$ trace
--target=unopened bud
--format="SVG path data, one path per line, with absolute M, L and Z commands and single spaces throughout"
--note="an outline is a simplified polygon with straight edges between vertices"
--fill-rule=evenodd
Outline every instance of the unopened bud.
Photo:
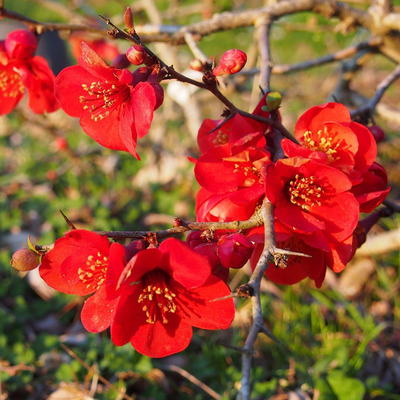
M 112 66 L 118 69 L 121 69 L 129 67 L 130 63 L 128 59 L 127 58 L 126 54 L 122 53 L 115 57 L 112 64 L 114 65 Z
M 204 67 L 200 60 L 196 59 L 194 59 L 190 61 L 189 66 L 192 70 L 199 71 L 203 71 Z
M 29 271 L 35 269 L 39 265 L 40 261 L 40 255 L 30 249 L 19 249 L 14 253 L 10 262 L 13 268 L 19 271 Z
M 231 49 L 224 53 L 221 58 L 218 66 L 213 69 L 213 76 L 219 76 L 229 74 L 234 74 L 238 72 L 243 68 L 247 61 L 247 56 L 243 51 L 236 49 Z
M 21 59 L 28 58 L 32 57 L 37 47 L 37 40 L 35 36 L 32 32 L 25 30 L 16 30 L 9 33 L 6 38 L 4 43 L 7 56 L 11 59 Z
M 383 141 L 385 138 L 385 133 L 383 129 L 379 126 L 377 125 L 374 125 L 366 127 L 370 130 L 370 131 L 374 138 L 377 143 Z
M 140 45 L 135 45 L 128 49 L 126 53 L 127 58 L 131 64 L 132 63 L 134 65 L 138 65 L 145 64 L 148 59 L 148 56 L 146 51 L 144 47 Z
M 266 109 L 263 108 L 263 111 L 267 111 L 270 112 L 276 110 L 280 107 L 282 100 L 282 95 L 278 92 L 271 92 L 267 94 L 266 99 Z
M 128 5 L 124 14 L 124 22 L 129 31 L 134 31 L 134 27 L 133 14 L 131 9 Z

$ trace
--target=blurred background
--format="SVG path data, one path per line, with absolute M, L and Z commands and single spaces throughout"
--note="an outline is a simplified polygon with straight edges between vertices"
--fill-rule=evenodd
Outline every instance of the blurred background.
M 43 284 L 35 271 L 25 274 L 14 271 L 9 264 L 12 252 L 25 245 L 29 234 L 35 244 L 51 244 L 69 228 L 58 210 L 63 211 L 76 227 L 94 230 L 155 230 L 170 227 L 175 216 L 194 221 L 194 202 L 198 188 L 188 156 L 197 157 L 196 131 L 204 118 L 219 119 L 224 107 L 212 95 L 180 84 L 163 85 L 166 92 L 164 104 L 156 113 L 150 132 L 138 145 L 140 163 L 129 154 L 104 149 L 82 132 L 77 120 L 66 116 L 61 110 L 47 115 L 35 115 L 23 100 L 11 114 L 0 117 L 0 399 L 210 399 L 233 399 L 237 393 L 241 376 L 240 352 L 235 349 L 243 345 L 251 319 L 251 303 L 247 300 L 237 300 L 237 315 L 231 329 L 219 332 L 196 331 L 191 344 L 184 352 L 161 360 L 150 359 L 135 352 L 130 345 L 115 347 L 106 332 L 96 335 L 87 333 L 80 324 L 79 315 L 84 299 L 57 293 Z M 400 349 L 399 242 L 378 253 L 365 246 L 340 276 L 330 272 L 322 288 L 317 291 L 308 280 L 292 287 L 278 286 L 265 281 L 262 286 L 262 298 L 266 326 L 291 352 L 264 336 L 258 338 L 253 365 L 254 399 L 316 399 L 325 400 L 400 399 Z M 131 5 L 139 33 L 142 25 L 187 25 L 209 18 L 216 13 L 257 8 L 274 2 L 210 0 L 149 0 L 136 2 L 96 0 L 53 1 L 49 0 L 4 0 L 4 8 L 41 22 L 85 24 L 106 30 L 98 15 L 104 15 L 122 29 L 125 7 Z M 280 18 L 271 27 L 271 54 L 274 65 L 295 64 L 320 57 L 367 40 L 370 32 L 362 29 L 346 30 L 337 21 L 306 12 Z M 284 125 L 291 131 L 300 115 L 311 107 L 330 100 L 340 84 L 344 69 L 355 60 L 347 59 L 296 72 L 271 76 L 271 88 L 283 94 L 281 113 Z M 208 57 L 218 59 L 227 49 L 240 48 L 248 54 L 248 62 L 242 73 L 221 82 L 221 91 L 239 108 L 252 112 L 260 96 L 258 74 L 259 60 L 255 28 L 241 28 L 205 36 L 198 45 Z M 400 84 L 398 80 L 387 90 L 379 107 L 375 122 L 386 131 L 386 140 L 378 145 L 378 162 L 386 167 L 392 191 L 388 198 L 398 202 L 400 182 Z M 363 58 L 361 69 L 355 71 L 350 88 L 368 99 L 374 94 L 376 87 L 396 66 L 381 54 Z M 65 31 L 42 35 L 38 54 L 47 58 L 56 75 L 66 65 L 77 64 L 73 54 L 75 40 Z M 184 74 L 196 74 L 187 67 L 193 56 L 187 46 L 159 42 L 148 44 L 165 62 Z M 381 220 L 371 233 L 371 238 L 388 243 L 382 236 L 399 230 L 399 216 L 395 215 Z M 129 46 L 128 42 L 107 40 L 105 35 L 81 34 L 87 40 L 105 39 L 122 54 Z M 2 19 L 0 23 L 0 40 L 10 31 L 25 26 L 19 22 Z M 248 278 L 249 269 L 232 272 L 230 284 L 233 289 Z M 349 4 L 364 10 L 370 3 L 359 0 Z

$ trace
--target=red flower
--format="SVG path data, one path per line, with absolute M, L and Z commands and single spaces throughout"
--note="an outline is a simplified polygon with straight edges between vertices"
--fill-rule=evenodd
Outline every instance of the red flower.
M 312 160 L 299 157 L 297 157 L 277 161 L 277 164 L 268 166 L 265 182 L 266 197 L 275 205 L 275 218 L 292 231 L 296 231 L 298 234 L 313 235 L 314 246 L 327 249 L 327 242 L 344 240 L 352 234 L 357 224 L 359 215 L 359 206 L 357 201 L 349 191 L 352 187 L 351 182 L 347 176 L 336 169 Z
M 52 112 L 60 108 L 54 94 L 54 83 L 55 77 L 48 65 L 47 61 L 39 56 L 33 56 L 34 51 L 36 50 L 37 42 L 35 35 L 28 31 L 18 30 L 9 33 L 0 50 L 0 115 L 10 113 L 24 96 L 24 88 L 26 88 L 28 93 L 28 106 L 36 113 Z
M 79 31 L 75 31 L 69 36 L 68 40 L 71 46 L 71 50 L 72 56 L 76 59 L 80 58 L 81 52 L 81 43 L 84 42 L 90 46 L 100 57 L 111 62 L 120 55 L 120 52 L 115 44 L 102 38 L 94 38 L 90 36 L 87 32 Z
M 121 286 L 129 287 L 130 293 L 120 297 L 111 326 L 111 334 L 113 342 L 117 345 L 123 345 L 130 341 L 133 347 L 139 352 L 151 357 L 163 357 L 184 350 L 188 345 L 192 336 L 192 327 L 197 327 L 203 329 L 224 329 L 230 326 L 234 316 L 234 305 L 232 299 L 211 301 L 231 294 L 229 288 L 222 280 L 211 274 L 211 267 L 206 257 L 202 256 L 191 249 L 184 243 L 175 239 L 167 239 L 157 248 L 149 248 L 140 252 L 129 261 L 122 275 Z M 110 264 L 117 262 L 121 265 L 123 261 L 121 257 L 117 260 L 110 260 Z
M 126 69 L 121 70 L 111 67 L 93 50 L 86 43 L 82 42 L 82 54 L 78 61 L 79 65 L 66 68 L 56 78 L 56 94 L 62 108 L 68 115 L 80 118 L 80 124 L 86 133 L 103 146 L 111 149 L 127 151 L 139 159 L 136 149 L 137 139 L 143 137 L 148 133 L 153 117 L 153 112 L 161 105 L 163 98 L 163 91 L 157 80 L 157 74 L 153 74 L 151 68 L 140 68 L 132 74 Z
M 63 237 L 58 239 L 55 243 L 53 248 L 43 259 L 39 269 L 41 277 L 45 280 L 47 284 L 58 291 L 69 294 L 82 295 L 86 295 L 94 292 L 103 286 L 106 276 L 108 265 L 108 256 L 110 244 L 109 240 L 105 237 L 90 231 L 77 229 L 69 232 Z
M 355 196 L 360 205 L 360 212 L 367 213 L 372 211 L 383 202 L 391 188 L 387 186 L 387 177 L 386 170 L 378 163 L 374 162 L 368 170 L 362 176 L 362 182 L 356 185 L 354 185 L 351 191 Z
M 247 191 L 248 196 L 247 201 L 242 195 L 238 205 L 236 202 L 237 192 L 216 194 L 208 191 L 203 188 L 200 188 L 196 198 L 196 215 L 198 221 L 221 221 L 246 220 L 250 218 L 254 213 L 256 206 L 260 203 L 261 199 L 260 197 L 253 197 L 251 190 Z
M 313 107 L 303 114 L 299 119 L 295 128 L 295 136 L 301 144 L 301 147 L 286 139 L 281 143 L 287 157 L 301 156 L 307 158 L 313 158 L 321 160 L 349 175 L 353 182 L 359 181 L 361 174 L 365 172 L 372 164 L 375 160 L 377 152 L 376 143 L 370 131 L 364 126 L 355 122 L 351 122 L 350 114 L 344 105 L 337 103 L 329 103 Z
M 249 147 L 265 147 L 265 140 L 263 136 L 268 131 L 269 126 L 253 119 L 236 114 L 235 116 L 222 124 L 223 120 L 217 120 L 205 119 L 202 124 L 199 130 L 197 139 L 200 151 L 202 153 L 212 152 L 214 149 L 229 143 L 231 153 L 234 154 L 242 151 Z M 266 104 L 265 101 L 267 94 L 265 94 L 253 112 L 254 115 L 265 117 L 269 117 L 269 113 L 261 109 Z

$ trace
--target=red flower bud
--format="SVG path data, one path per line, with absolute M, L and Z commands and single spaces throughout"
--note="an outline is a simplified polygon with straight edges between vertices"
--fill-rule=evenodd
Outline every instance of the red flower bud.
M 144 47 L 139 45 L 135 45 L 128 49 L 126 53 L 127 59 L 134 65 L 138 65 L 145 64 L 148 59 L 148 56 Z
M 39 265 L 40 261 L 40 255 L 29 249 L 19 249 L 14 253 L 10 262 L 13 268 L 19 271 L 29 271 L 35 269 Z
M 139 240 L 134 240 L 126 246 L 124 246 L 125 250 L 125 261 L 127 262 L 140 251 L 146 249 L 147 247 L 147 243 L 146 241 L 142 239 L 137 239 Z
M 236 49 L 231 49 L 223 54 L 220 60 L 219 66 L 213 69 L 213 76 L 219 76 L 227 74 L 233 74 L 239 72 L 243 68 L 247 61 L 247 56 L 243 51 Z
M 15 30 L 7 35 L 5 42 L 5 48 L 7 55 L 10 59 L 21 59 L 28 58 L 32 57 L 37 47 L 37 40 L 35 36 L 32 32 L 25 30 Z
M 133 14 L 131 9 L 128 5 L 124 14 L 124 20 L 125 24 L 129 31 L 135 30 L 134 29 Z
M 238 233 L 222 236 L 218 242 L 218 254 L 221 264 L 226 268 L 239 268 L 243 267 L 250 257 L 253 251 L 254 247 L 253 243 L 245 236 Z
M 376 125 L 371 125 L 373 126 L 369 126 L 368 128 L 372 134 L 374 138 L 377 143 L 383 141 L 385 138 L 385 134 L 384 130 L 380 127 Z
M 119 69 L 121 69 L 129 67 L 130 63 L 128 59 L 127 58 L 126 54 L 122 53 L 115 57 L 113 61 L 113 67 Z

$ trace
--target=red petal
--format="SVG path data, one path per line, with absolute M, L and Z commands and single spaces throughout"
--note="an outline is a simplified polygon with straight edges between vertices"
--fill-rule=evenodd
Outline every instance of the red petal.
M 106 288 L 104 287 L 97 291 L 94 295 L 88 298 L 85 302 L 81 312 L 81 322 L 87 331 L 97 333 L 103 331 L 111 325 L 119 299 L 118 297 L 111 299 L 106 296 Z
M 140 353 L 149 357 L 158 358 L 167 356 L 184 350 L 189 344 L 192 337 L 192 327 L 184 322 L 177 315 L 172 314 L 167 324 L 157 321 L 153 324 L 145 324 L 140 326 L 134 334 L 131 340 L 132 346 Z
M 13 65 L 9 65 L 5 66 L 0 63 L 0 84 L 2 89 L 0 91 L 0 115 L 7 114 L 11 112 L 22 98 L 24 95 L 24 88 L 22 84 L 21 78 L 19 74 L 13 70 Z
M 235 315 L 235 306 L 232 298 L 221 300 L 217 299 L 231 295 L 231 291 L 227 285 L 218 277 L 211 275 L 203 285 L 195 289 L 187 290 L 179 294 L 179 312 L 184 321 L 195 327 L 203 329 L 227 329 L 231 324 Z
M 162 253 L 168 255 L 168 268 L 164 268 L 172 277 L 186 288 L 194 288 L 203 284 L 211 274 L 211 267 L 207 258 L 191 249 L 186 243 L 174 238 L 170 238 L 161 243 L 159 248 Z
M 54 87 L 55 77 L 46 60 L 39 56 L 35 56 L 28 61 L 30 62 L 18 68 L 22 81 L 28 92 L 28 103 L 30 108 L 36 113 L 40 114 L 46 112 L 52 112 L 56 110 L 60 107 L 56 99 L 54 92 Z

